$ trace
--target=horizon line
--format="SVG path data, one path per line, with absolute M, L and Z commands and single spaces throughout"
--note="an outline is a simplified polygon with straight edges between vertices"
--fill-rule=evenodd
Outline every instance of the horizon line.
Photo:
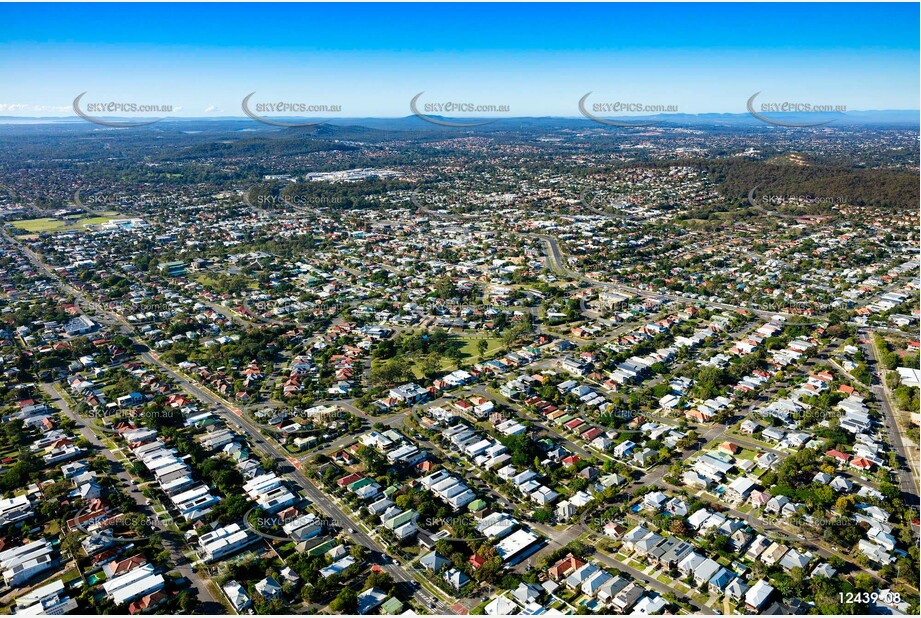
M 876 108 L 841 111 L 833 111 L 811 112 L 807 111 L 767 112 L 773 115 L 780 116 L 807 115 L 819 114 L 845 116 L 849 114 L 882 113 L 916 113 L 921 115 L 921 108 Z M 477 118 L 503 120 L 526 119 L 558 119 L 591 121 L 591 119 L 579 114 L 571 115 L 550 114 L 505 116 L 501 115 L 478 115 L 458 116 L 434 114 L 426 114 L 430 117 L 441 118 L 472 119 Z M 603 118 L 638 118 L 697 116 L 733 116 L 752 117 L 748 111 L 732 112 L 711 112 L 664 112 L 648 114 L 618 115 L 597 116 Z M 251 120 L 246 114 L 215 116 L 191 116 L 170 114 L 163 116 L 104 116 L 111 119 L 150 119 L 159 118 L 163 121 L 174 120 Z M 414 113 L 400 115 L 362 116 L 279 116 L 274 115 L 269 118 L 315 120 L 328 118 L 327 122 L 335 120 L 390 120 L 418 118 Z M 78 114 L 57 116 L 53 115 L 35 116 L 0 115 L 0 119 L 27 120 L 67 120 L 84 121 Z

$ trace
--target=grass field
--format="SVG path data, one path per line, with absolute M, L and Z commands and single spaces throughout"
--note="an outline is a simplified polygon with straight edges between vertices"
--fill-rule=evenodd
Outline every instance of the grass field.
M 457 336 L 452 336 L 452 341 L 455 345 L 459 345 L 463 360 L 466 364 L 472 365 L 480 361 L 479 351 L 477 347 L 479 341 L 484 340 L 483 337 Z M 489 337 L 484 339 L 487 343 L 487 347 L 483 357 L 485 359 L 489 359 L 498 351 L 502 348 L 503 342 L 501 338 Z M 455 363 L 451 358 L 443 357 L 441 363 L 441 369 L 447 371 L 451 370 L 455 367 Z M 421 367 L 417 359 L 412 358 L 412 369 L 417 379 L 422 377 Z
M 28 233 L 61 232 L 83 229 L 86 225 L 97 225 L 122 217 L 119 213 L 113 211 L 94 216 L 58 219 L 56 218 L 42 218 L 13 221 L 9 225 Z
M 220 284 L 217 278 L 207 273 L 199 273 L 192 276 L 193 279 L 205 287 L 212 291 L 218 291 Z M 259 283 L 256 281 L 250 281 L 246 284 L 247 289 L 254 290 L 259 289 Z
M 468 358 L 478 359 L 479 353 L 477 346 L 481 338 L 479 337 L 458 337 L 463 343 L 460 349 L 463 354 Z M 486 338 L 488 346 L 484 354 L 484 358 L 489 358 L 502 347 L 503 343 L 502 339 L 498 338 Z

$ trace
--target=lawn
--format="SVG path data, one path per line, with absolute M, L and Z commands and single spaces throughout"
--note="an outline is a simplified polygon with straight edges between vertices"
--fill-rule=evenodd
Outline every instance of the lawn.
M 736 459 L 741 459 L 754 461 L 757 453 L 753 450 L 747 449 L 742 449 L 739 453 L 735 455 Z
M 775 448 L 775 445 L 766 442 L 749 435 L 743 435 L 737 431 L 734 427 L 725 432 L 727 436 L 731 439 L 733 435 L 737 436 L 741 439 L 758 444 L 767 448 Z
M 479 361 L 480 357 L 478 347 L 479 341 L 484 340 L 487 342 L 487 347 L 485 352 L 483 358 L 487 359 L 491 357 L 504 346 L 501 338 L 473 336 L 451 336 L 450 346 L 455 346 L 460 350 L 462 360 L 465 364 L 472 365 Z M 456 366 L 455 361 L 445 355 L 441 360 L 440 369 L 444 371 L 448 371 L 453 370 Z M 417 358 L 409 358 L 412 362 L 412 370 L 416 378 L 422 378 L 422 373 L 421 367 Z
M 479 351 L 477 347 L 478 343 L 482 338 L 480 337 L 458 337 L 463 343 L 460 349 L 463 354 L 469 358 L 479 358 Z M 491 337 L 486 339 L 488 345 L 483 358 L 489 358 L 504 345 L 501 338 L 493 338 Z
M 221 288 L 220 281 L 215 277 L 206 273 L 200 273 L 190 277 L 212 292 L 218 292 Z M 246 288 L 250 290 L 255 290 L 259 289 L 259 284 L 257 281 L 247 280 Z
M 118 212 L 108 212 L 102 215 L 87 217 L 80 217 L 59 219 L 55 218 L 41 218 L 16 221 L 12 221 L 11 225 L 28 233 L 55 232 L 62 232 L 81 229 L 88 225 L 97 225 L 122 217 Z

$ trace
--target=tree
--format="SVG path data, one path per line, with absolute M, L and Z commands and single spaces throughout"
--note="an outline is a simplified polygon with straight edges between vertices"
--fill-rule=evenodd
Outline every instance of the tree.
M 477 346 L 478 356 L 481 361 L 483 359 L 488 348 L 488 341 L 485 339 L 481 339 L 477 342 Z
M 393 385 L 410 379 L 412 375 L 408 362 L 403 357 L 396 357 L 372 367 L 370 374 L 370 379 L 372 384 L 386 386 Z
M 182 590 L 177 596 L 181 608 L 184 614 L 193 614 L 198 606 L 198 599 L 188 590 Z
M 388 594 L 390 594 L 395 584 L 392 576 L 385 572 L 371 572 L 365 581 L 365 588 L 376 588 Z
M 20 419 L 13 419 L 2 424 L 0 428 L 0 442 L 6 446 L 11 446 L 18 447 L 26 442 L 26 434 L 24 430 L 24 422 Z
M 722 370 L 716 367 L 707 365 L 703 367 L 698 371 L 695 379 L 696 383 L 694 388 L 694 392 L 696 396 L 702 399 L 713 397 L 719 394 L 719 386 L 723 384 L 724 374 Z
M 457 291 L 456 287 L 449 277 L 442 277 L 435 283 L 435 292 L 438 297 L 444 299 L 449 299 L 453 298 L 457 295 Z
M 552 512 L 548 509 L 542 508 L 534 511 L 533 516 L 534 520 L 539 523 L 544 524 L 548 523 L 552 518 Z
M 0 491 L 6 492 L 15 490 L 27 486 L 31 481 L 34 475 L 37 475 L 41 468 L 36 457 L 31 453 L 27 451 L 22 451 L 19 456 L 19 459 L 6 470 L 0 478 Z
M 835 510 L 842 514 L 847 514 L 851 509 L 855 503 L 855 498 L 852 496 L 842 496 L 836 499 L 835 506 Z
M 365 548 L 360 545 L 353 545 L 350 549 L 350 554 L 355 560 L 359 562 L 364 559 L 365 552 Z
M 502 561 L 498 556 L 494 556 L 488 559 L 474 572 L 474 576 L 477 581 L 491 583 L 496 581 L 502 573 Z
M 893 501 L 897 499 L 901 496 L 901 490 L 890 482 L 881 482 L 879 488 L 880 491 L 889 502 Z
M 874 581 L 872 576 L 866 573 L 863 572 L 855 574 L 854 578 L 854 584 L 857 589 L 861 591 L 868 592 L 874 589 Z
M 65 495 L 71 490 L 72 486 L 66 482 L 62 481 L 49 484 L 44 486 L 43 489 L 45 499 L 49 501 L 54 501 Z
M 77 532 L 72 532 L 65 535 L 61 542 L 61 549 L 73 558 L 77 557 L 78 553 L 81 549 L 81 540 L 83 535 Z
M 422 360 L 421 369 L 424 376 L 429 377 L 435 374 L 440 370 L 442 361 L 441 356 L 437 351 L 427 354 Z
M 329 605 L 330 609 L 335 612 L 345 614 L 356 614 L 358 605 L 356 592 L 350 588 L 344 587 L 337 595 L 335 599 Z
M 519 334 L 516 328 L 510 328 L 502 332 L 502 337 L 503 345 L 505 350 L 509 350 L 518 338 Z
M 366 471 L 373 476 L 379 476 L 385 473 L 388 466 L 387 461 L 384 456 L 374 449 L 366 446 L 360 446 L 356 452 L 359 459 L 364 463 Z
M 274 472 L 277 468 L 277 461 L 274 457 L 267 455 L 260 458 L 260 463 L 263 469 L 267 472 Z
M 673 518 L 669 526 L 669 531 L 673 534 L 681 536 L 686 536 L 689 532 L 688 526 L 684 520 L 680 518 Z
M 251 503 L 244 494 L 231 494 L 215 505 L 214 510 L 215 517 L 220 523 L 225 525 L 234 522 L 239 521 L 251 507 Z

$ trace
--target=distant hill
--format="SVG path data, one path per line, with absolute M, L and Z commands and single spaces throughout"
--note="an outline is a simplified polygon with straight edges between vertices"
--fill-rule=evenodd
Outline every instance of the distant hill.
M 360 118 L 333 118 L 316 127 L 284 128 L 263 125 L 250 119 L 234 117 L 202 118 L 166 118 L 154 126 L 162 128 L 169 126 L 182 126 L 186 129 L 191 125 L 215 128 L 260 131 L 301 131 L 321 138 L 332 126 L 373 129 L 384 131 L 420 131 L 457 134 L 464 127 L 446 127 L 428 122 L 414 115 L 394 118 L 364 117 Z M 921 112 L 917 110 L 867 110 L 842 113 L 789 113 L 763 114 L 770 118 L 792 123 L 806 123 L 833 118 L 833 122 L 824 126 L 901 127 L 920 127 Z M 626 122 L 655 122 L 665 126 L 710 127 L 773 127 L 747 113 L 714 113 L 686 114 L 676 113 L 644 116 L 603 116 L 604 119 Z M 523 128 L 584 129 L 594 127 L 604 127 L 614 130 L 634 130 L 630 128 L 609 127 L 580 116 L 565 117 L 547 116 L 543 117 L 497 117 L 489 124 L 467 129 L 485 132 Z M 32 118 L 0 116 L 0 124 L 24 125 L 47 124 L 83 124 L 90 127 L 95 126 L 77 117 L 36 117 Z M 484 119 L 447 117 L 431 115 L 432 119 L 462 123 L 476 122 Z M 283 118 L 289 122 L 313 122 L 315 118 L 292 118 Z
M 827 200 L 827 204 L 841 203 L 859 206 L 890 206 L 908 212 L 916 209 L 920 198 L 917 172 L 814 164 L 792 164 L 779 158 L 771 161 L 758 161 L 734 158 L 730 159 L 689 159 L 685 163 L 704 169 L 728 202 L 747 208 L 751 207 L 750 197 L 754 190 L 757 195 L 804 196 Z M 649 167 L 666 167 L 670 161 L 643 163 Z

